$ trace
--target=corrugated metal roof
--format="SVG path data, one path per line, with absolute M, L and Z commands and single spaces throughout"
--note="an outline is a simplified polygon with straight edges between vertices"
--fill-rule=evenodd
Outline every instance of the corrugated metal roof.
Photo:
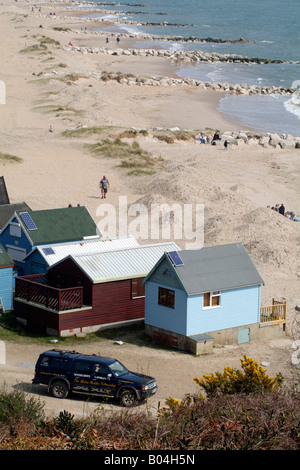
M 184 265 L 173 267 L 174 271 L 188 295 L 194 295 L 212 291 L 225 290 L 249 286 L 265 284 L 263 280 L 255 266 L 242 242 L 226 245 L 207 247 L 196 250 L 181 250 L 180 257 Z M 172 262 L 169 263 L 173 266 Z
M 145 277 L 166 251 L 167 252 L 181 249 L 175 243 L 174 242 L 148 245 L 141 245 L 136 247 L 118 250 L 105 251 L 92 254 L 80 255 L 72 255 L 71 257 L 74 261 L 86 274 L 94 283 L 98 283 L 124 279 L 128 279 L 136 277 Z
M 129 235 L 123 237 L 106 239 L 86 240 L 79 241 L 77 242 L 45 245 L 38 246 L 37 249 L 46 261 L 49 267 L 70 255 L 77 255 L 88 254 L 117 249 L 121 249 L 140 246 L 138 242 L 133 236 Z M 53 253 L 49 255 L 47 249 L 51 249 Z

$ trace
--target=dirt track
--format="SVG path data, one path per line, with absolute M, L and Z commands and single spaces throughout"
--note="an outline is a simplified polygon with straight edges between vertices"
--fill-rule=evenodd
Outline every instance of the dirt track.
M 268 375 L 273 378 L 280 371 L 286 380 L 291 379 L 293 368 L 291 358 L 293 352 L 291 339 L 285 339 L 257 342 L 234 346 L 227 346 L 214 349 L 213 353 L 205 356 L 195 356 L 174 351 L 163 350 L 154 345 L 152 347 L 134 344 L 130 338 L 121 345 L 115 343 L 119 338 L 112 340 L 107 340 L 85 344 L 81 346 L 69 348 L 85 353 L 94 353 L 117 358 L 126 365 L 129 369 L 154 376 L 158 383 L 158 392 L 145 406 L 155 413 L 159 405 L 163 406 L 166 398 L 171 397 L 181 399 L 187 394 L 196 392 L 198 388 L 193 380 L 195 376 L 200 377 L 204 374 L 209 374 L 217 371 L 222 372 L 225 366 L 240 368 L 240 359 L 245 355 L 254 359 L 264 366 Z M 79 418 L 86 417 L 99 405 L 105 408 L 116 410 L 120 407 L 116 403 L 104 404 L 99 400 L 88 401 L 80 397 L 73 397 L 61 400 L 56 399 L 47 395 L 46 387 L 31 384 L 34 373 L 34 365 L 40 353 L 51 348 L 65 349 L 59 342 L 55 345 L 49 343 L 49 347 L 43 345 L 25 344 L 6 342 L 6 364 L 0 365 L 0 384 L 24 390 L 39 397 L 45 404 L 45 412 L 50 416 L 56 416 L 65 409 Z

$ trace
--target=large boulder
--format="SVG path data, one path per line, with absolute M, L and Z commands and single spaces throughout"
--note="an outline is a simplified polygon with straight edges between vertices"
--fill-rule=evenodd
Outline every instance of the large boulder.
M 270 139 L 269 141 L 269 145 L 275 148 L 279 145 L 279 141 L 278 141 L 274 139 Z
M 251 138 L 248 139 L 247 142 L 248 145 L 256 145 L 258 141 L 255 139 L 251 137 Z
M 295 144 L 294 140 L 293 140 L 284 139 L 279 141 L 279 144 L 282 149 L 288 149 L 295 148 Z
M 261 136 L 259 140 L 259 145 L 264 146 L 262 147 L 267 147 L 269 143 L 270 138 L 268 137 L 270 136 Z
M 246 144 L 248 140 L 247 134 L 244 132 L 240 131 L 237 136 L 238 139 L 242 139 Z

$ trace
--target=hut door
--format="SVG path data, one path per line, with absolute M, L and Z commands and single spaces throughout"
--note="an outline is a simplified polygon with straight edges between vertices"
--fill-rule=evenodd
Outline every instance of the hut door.
M 250 341 L 250 328 L 246 328 L 242 330 L 239 330 L 238 333 L 238 344 L 246 343 Z

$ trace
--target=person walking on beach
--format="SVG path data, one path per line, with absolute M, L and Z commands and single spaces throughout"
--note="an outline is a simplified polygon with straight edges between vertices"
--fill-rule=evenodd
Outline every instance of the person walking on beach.
M 104 175 L 102 179 L 100 180 L 101 198 L 106 198 L 107 191 L 110 186 L 110 184 L 108 180 L 105 175 Z

